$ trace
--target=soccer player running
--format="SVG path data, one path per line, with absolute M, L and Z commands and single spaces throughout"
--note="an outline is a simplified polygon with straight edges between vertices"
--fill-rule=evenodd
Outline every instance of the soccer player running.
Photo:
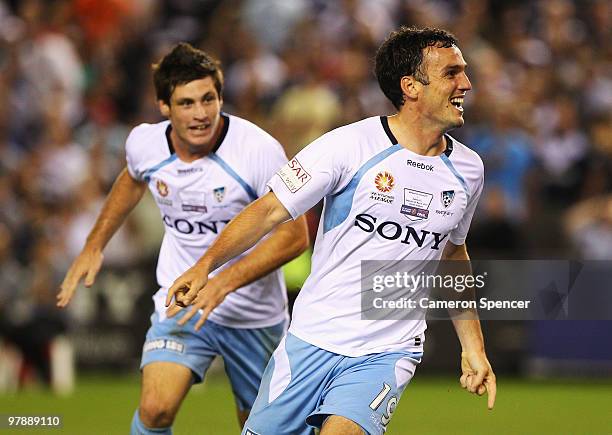
M 175 318 L 167 318 L 164 304 L 168 287 L 202 255 L 225 225 L 248 204 L 267 192 L 266 182 L 287 160 L 280 144 L 264 131 L 246 120 L 222 112 L 223 75 L 219 63 L 207 54 L 181 42 L 155 66 L 153 76 L 160 112 L 170 120 L 155 124 L 142 124 L 133 129 L 126 142 L 127 167 L 119 174 L 82 251 L 70 267 L 58 295 L 58 306 L 65 307 L 72 298 L 80 280 L 85 277 L 85 286 L 92 286 L 103 261 L 103 248 L 141 198 L 148 186 L 158 205 L 165 230 L 157 267 L 159 290 L 153 297 L 155 307 L 142 355 L 142 388 L 139 408 L 133 415 L 131 434 L 171 434 L 171 427 L 181 403 L 193 383 L 201 382 L 215 355 L 221 355 L 235 396 L 239 421 L 242 426 L 255 399 L 262 375 L 271 354 L 285 333 L 288 318 L 286 289 L 280 266 L 303 252 L 309 246 L 305 221 L 301 219 L 281 225 L 267 238 L 211 277 L 207 289 L 216 309 L 207 311 L 208 320 L 202 329 L 196 328 L 195 319 L 187 325 L 178 325 Z
M 389 269 L 400 260 L 470 260 L 464 243 L 483 185 L 483 163 L 477 154 L 445 133 L 463 125 L 463 99 L 472 86 L 466 74 L 466 64 L 454 36 L 443 30 L 402 27 L 387 38 L 376 54 L 376 73 L 380 86 L 399 112 L 395 115 L 369 118 L 331 131 L 310 144 L 276 174 L 268 184 L 272 191 L 246 208 L 226 228 L 204 256 L 170 287 L 167 305 L 174 295 L 184 304 L 195 304 L 180 321 L 187 321 L 198 309 L 214 304 L 214 287 L 209 295 L 207 274 L 254 244 L 269 231 L 288 219 L 295 219 L 325 197 L 325 203 L 313 254 L 312 271 L 296 301 L 291 326 L 267 366 L 255 404 L 243 430 L 243 435 L 309 434 L 313 427 L 321 427 L 321 435 L 383 434 L 402 394 L 422 357 L 425 320 L 363 320 L 361 314 L 361 282 L 360 265 L 362 260 L 389 260 Z M 488 408 L 494 408 L 497 381 L 486 356 L 479 320 L 474 310 L 469 310 L 452 319 L 462 347 L 460 385 L 479 396 L 488 391 Z

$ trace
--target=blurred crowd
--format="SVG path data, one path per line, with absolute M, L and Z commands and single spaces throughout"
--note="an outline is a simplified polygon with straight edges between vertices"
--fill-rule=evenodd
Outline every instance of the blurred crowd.
M 80 249 L 114 177 L 124 165 L 124 141 L 131 127 L 141 122 L 159 122 L 149 66 L 178 41 L 188 41 L 220 58 L 225 69 L 224 109 L 259 124 L 282 142 L 291 157 L 313 139 L 333 128 L 368 116 L 394 113 L 380 90 L 372 72 L 374 52 L 389 31 L 401 24 L 444 27 L 458 36 L 474 89 L 466 100 L 466 126 L 452 134 L 482 155 L 486 170 L 486 187 L 467 243 L 476 258 L 559 258 L 612 259 L 612 4 L 607 0 L 552 0 L 530 1 L 472 0 L 51 0 L 0 0 L 0 278 L 0 328 L 10 318 L 23 319 L 44 314 L 53 317 L 54 294 L 66 268 Z M 146 204 L 112 241 L 106 253 L 106 266 L 134 267 L 154 257 L 161 236 L 154 204 Z

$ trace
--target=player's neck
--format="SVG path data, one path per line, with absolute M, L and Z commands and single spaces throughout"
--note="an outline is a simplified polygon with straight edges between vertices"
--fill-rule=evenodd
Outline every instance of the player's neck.
M 217 129 L 209 142 L 205 145 L 195 147 L 181 140 L 174 129 L 171 130 L 170 137 L 177 156 L 182 161 L 189 163 L 209 155 L 215 147 L 219 139 L 225 123 L 223 116 L 218 124 Z
M 438 128 L 412 114 L 402 112 L 388 117 L 389 127 L 401 146 L 417 154 L 425 156 L 436 156 L 442 154 L 446 148 L 446 140 L 444 137 L 444 132 Z

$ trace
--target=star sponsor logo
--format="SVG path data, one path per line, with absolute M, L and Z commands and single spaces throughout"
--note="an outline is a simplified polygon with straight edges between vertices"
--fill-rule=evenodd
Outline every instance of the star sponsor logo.
M 410 220 L 415 221 L 426 220 L 429 216 L 429 207 L 433 198 L 433 194 L 412 189 L 406 188 L 404 190 L 404 203 L 401 207 L 400 212 Z
M 394 178 L 391 173 L 386 171 L 382 171 L 377 174 L 374 181 L 377 189 L 381 192 L 386 193 L 390 192 L 394 188 L 395 184 Z
M 225 187 L 219 187 L 214 189 L 213 188 L 213 193 L 215 200 L 219 203 L 221 203 L 223 200 L 225 195 L 225 191 L 226 191 Z
M 455 197 L 455 192 L 456 191 L 452 190 L 441 191 L 441 202 L 444 207 L 444 208 L 448 208 L 452 203 Z
M 311 175 L 306 171 L 296 157 L 295 157 L 279 170 L 277 174 L 292 194 L 299 190 L 312 179 Z
M 156 188 L 159 194 L 163 197 L 164 197 L 168 196 L 169 192 L 169 190 L 168 186 L 163 180 L 159 179 L 157 180 L 156 181 Z
M 421 162 L 417 162 L 410 159 L 407 160 L 407 165 L 415 168 L 427 171 L 433 172 L 434 170 L 434 165 L 432 164 L 426 164 Z

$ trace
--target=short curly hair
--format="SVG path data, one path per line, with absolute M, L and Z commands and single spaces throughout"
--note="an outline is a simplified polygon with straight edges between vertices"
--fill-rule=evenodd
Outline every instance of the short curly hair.
M 442 29 L 426 27 L 422 28 L 402 26 L 399 30 L 392 32 L 379 48 L 376 54 L 375 67 L 375 73 L 381 89 L 385 95 L 399 111 L 404 102 L 404 96 L 400 86 L 400 79 L 405 76 L 414 76 L 416 80 L 424 84 L 429 84 L 429 80 L 423 68 L 423 52 L 425 48 L 430 47 L 449 48 L 457 45 L 457 38 L 452 34 Z
M 211 76 L 220 99 L 222 96 L 224 80 L 220 62 L 210 55 L 201 50 L 195 48 L 190 44 L 182 42 L 178 44 L 156 64 L 152 65 L 153 73 L 153 78 L 157 99 L 163 101 L 169 105 L 171 96 L 177 85 L 184 84 Z

